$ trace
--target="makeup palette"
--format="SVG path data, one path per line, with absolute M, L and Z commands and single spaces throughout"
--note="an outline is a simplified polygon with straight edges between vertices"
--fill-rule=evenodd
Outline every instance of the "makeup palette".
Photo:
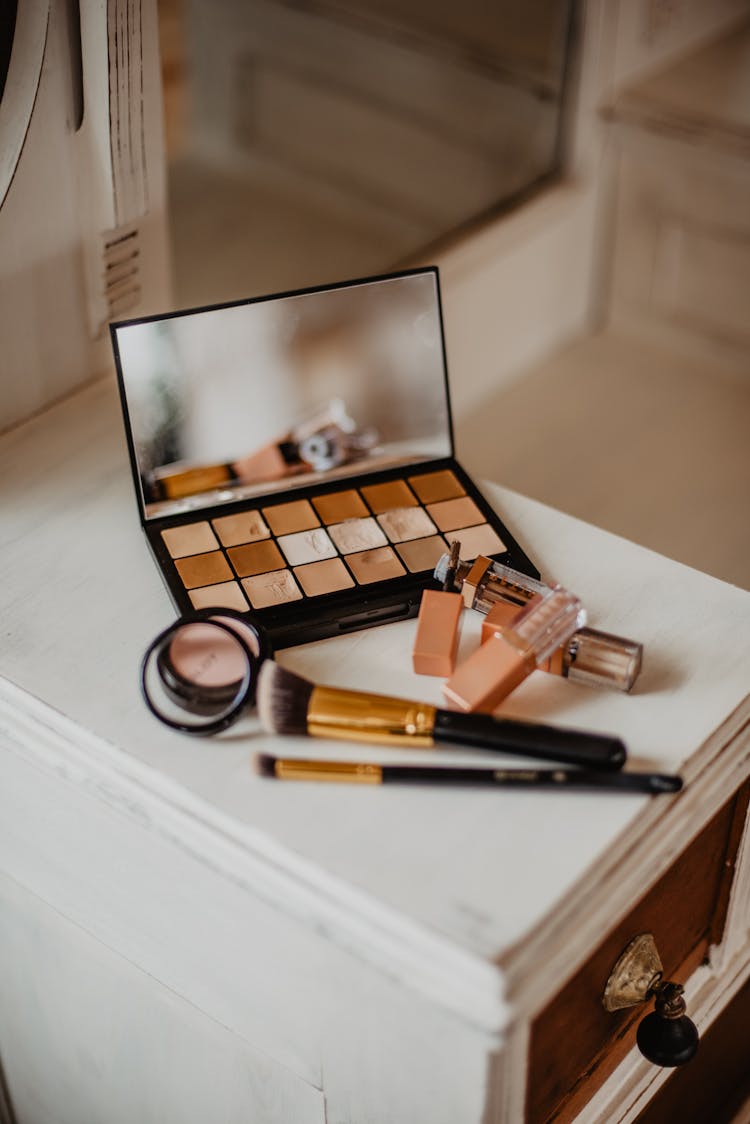
M 250 614 L 264 625 L 277 648 L 414 615 L 439 557 L 459 538 L 463 559 L 486 554 L 530 575 L 537 570 L 454 457 L 437 272 L 431 269 L 111 325 L 112 335 L 139 509 L 146 537 L 178 609 L 226 608 Z

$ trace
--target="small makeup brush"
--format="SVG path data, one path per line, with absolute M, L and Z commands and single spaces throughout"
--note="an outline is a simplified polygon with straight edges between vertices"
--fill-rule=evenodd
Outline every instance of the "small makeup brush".
M 469 785 L 474 786 L 633 793 L 656 794 L 674 793 L 682 788 L 682 779 L 676 775 L 641 772 L 602 772 L 574 769 L 501 769 L 482 767 L 431 766 L 419 765 L 385 765 L 359 762 L 288 758 L 267 754 L 257 754 L 255 760 L 256 771 L 261 775 L 277 779 L 368 784 L 435 784 L 455 786 Z
M 607 771 L 620 769 L 626 760 L 626 748 L 618 737 L 564 729 L 483 715 L 441 710 L 429 704 L 363 692 L 319 686 L 267 659 L 262 667 L 258 679 L 257 702 L 260 721 L 268 732 L 287 735 L 306 735 L 414 748 L 432 748 L 438 743 L 468 746 Z

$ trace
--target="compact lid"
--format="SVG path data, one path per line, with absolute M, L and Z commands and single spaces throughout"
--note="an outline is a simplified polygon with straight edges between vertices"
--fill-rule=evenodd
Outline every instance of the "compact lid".
M 148 520 L 336 478 L 453 456 L 453 447 L 437 269 L 433 268 L 113 324 L 111 330 L 135 480 L 143 517 Z

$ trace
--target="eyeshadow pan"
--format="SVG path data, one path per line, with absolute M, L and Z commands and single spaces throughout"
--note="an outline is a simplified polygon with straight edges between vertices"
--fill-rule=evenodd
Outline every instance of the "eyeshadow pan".
M 216 550 L 219 544 L 208 522 L 199 522 L 162 530 L 161 536 L 171 557 L 175 559 Z
M 283 568 L 284 560 L 276 544 L 271 541 L 263 541 L 231 548 L 227 552 L 235 570 L 240 577 L 245 577 Z
M 405 542 L 397 547 L 398 552 L 411 573 L 426 570 L 433 570 L 439 559 L 448 549 L 446 542 L 440 535 L 436 535 L 428 537 Z
M 403 480 L 399 479 L 374 485 L 363 486 L 360 490 L 373 512 L 377 514 L 397 508 L 412 507 L 417 506 L 418 501 L 406 484 Z
M 294 573 L 308 596 L 318 596 L 354 586 L 354 581 L 341 560 L 337 558 L 318 562 L 295 568 Z
M 245 578 L 242 583 L 253 608 L 260 609 L 302 599 L 302 594 L 289 569 L 284 569 Z
M 299 565 L 313 562 L 319 559 L 331 558 L 336 556 L 336 549 L 325 530 L 319 528 L 288 535 L 281 537 L 277 540 L 290 565 Z
M 486 523 L 480 525 L 458 530 L 445 535 L 449 543 L 457 539 L 461 542 L 461 558 L 466 559 L 473 559 L 480 555 L 491 555 L 505 551 L 506 547 L 494 529 Z
M 332 493 L 313 498 L 312 502 L 320 518 L 327 524 L 337 523 L 347 520 L 367 516 L 369 512 L 362 499 L 355 489 Z
M 319 525 L 319 521 L 308 500 L 297 500 L 271 507 L 263 508 L 263 515 L 270 526 L 275 535 L 283 535 L 310 529 Z
M 329 534 L 342 554 L 347 554 L 357 551 L 372 549 L 376 547 L 387 545 L 387 540 L 381 529 L 373 518 L 353 519 L 329 527 Z
M 187 590 L 197 587 L 211 585 L 230 580 L 234 577 L 223 554 L 219 551 L 216 551 L 176 560 L 175 564 L 183 584 Z
M 389 579 L 403 575 L 406 571 L 391 547 L 387 546 L 350 555 L 346 561 L 360 584 L 366 584 Z
M 247 601 L 237 581 L 232 581 L 214 585 L 190 590 L 188 594 L 191 602 L 196 609 L 215 607 L 231 608 L 240 611 L 246 611 L 248 607 Z
M 378 521 L 392 542 L 398 542 L 433 535 L 437 529 L 423 508 L 419 507 L 408 507 L 389 511 L 378 516 Z
M 443 531 L 453 530 L 479 524 L 485 522 L 485 518 L 473 500 L 469 497 L 465 497 L 446 501 L 429 505 L 427 509 L 437 525 Z
M 256 541 L 270 537 L 270 532 L 259 511 L 251 510 L 217 518 L 212 520 L 212 525 L 223 545 L 227 547 Z
M 454 498 L 465 495 L 465 489 L 452 471 L 447 469 L 417 476 L 409 477 L 409 484 L 422 502 L 426 504 Z

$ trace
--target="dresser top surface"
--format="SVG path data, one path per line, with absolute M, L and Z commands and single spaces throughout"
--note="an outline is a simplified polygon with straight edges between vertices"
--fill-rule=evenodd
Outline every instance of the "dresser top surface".
M 622 840 L 671 810 L 673 798 L 279 783 L 255 776 L 250 761 L 254 750 L 341 755 L 341 744 L 295 739 L 283 743 L 261 732 L 254 717 L 218 739 L 192 739 L 161 727 L 147 712 L 139 695 L 137 669 L 146 643 L 175 616 L 140 529 L 115 391 L 109 383 L 98 383 L 1 439 L 0 476 L 3 500 L 0 600 L 3 628 L 0 674 L 11 686 L 10 709 L 42 703 L 51 720 L 89 730 L 117 760 L 132 764 L 139 783 L 178 805 L 188 793 L 190 814 L 245 841 L 250 851 L 351 902 L 351 910 L 396 918 L 474 957 L 500 961 L 606 860 Z M 584 687 L 537 671 L 502 705 L 503 715 L 619 734 L 628 745 L 632 766 L 698 776 L 707 763 L 705 743 L 746 698 L 750 648 L 750 594 L 493 485 L 483 490 L 543 572 L 582 595 L 592 625 L 645 643 L 644 671 L 631 695 Z M 415 621 L 406 621 L 282 652 L 280 662 L 318 682 L 442 702 L 439 680 L 413 675 L 410 662 Z M 470 613 L 461 638 L 466 651 L 477 638 L 480 617 Z M 485 761 L 482 755 L 452 751 L 453 760 Z M 387 761 L 414 757 L 387 751 Z

